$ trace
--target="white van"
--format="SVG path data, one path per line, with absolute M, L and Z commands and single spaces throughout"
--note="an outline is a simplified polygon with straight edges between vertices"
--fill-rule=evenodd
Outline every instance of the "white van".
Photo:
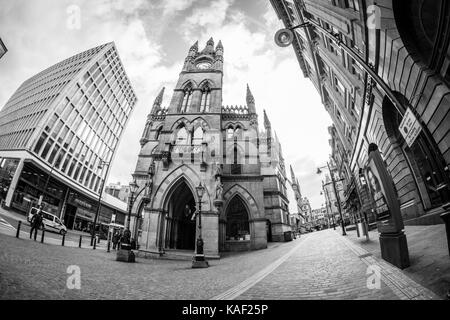
M 67 232 L 67 230 L 66 226 L 62 223 L 58 217 L 52 214 L 42 210 L 43 218 L 43 222 L 46 230 L 51 231 L 55 231 L 63 235 Z M 31 220 L 33 216 L 37 213 L 39 209 L 35 207 L 32 207 L 28 215 L 27 220 L 27 221 L 31 223 Z

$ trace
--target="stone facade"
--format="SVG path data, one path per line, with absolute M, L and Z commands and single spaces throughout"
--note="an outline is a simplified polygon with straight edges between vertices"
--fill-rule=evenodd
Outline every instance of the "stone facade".
M 307 23 L 305 27 L 295 28 L 293 46 L 304 76 L 310 78 L 321 95 L 323 103 L 334 123 L 332 134 L 333 157 L 339 165 L 338 170 L 345 181 L 347 208 L 356 208 L 356 220 L 364 213 L 371 215 L 373 203 L 362 176 L 368 162 L 369 144 L 379 149 L 394 184 L 405 224 L 418 224 L 441 223 L 439 216 L 450 203 L 450 187 L 448 164 L 450 160 L 450 67 L 449 43 L 450 39 L 450 3 L 442 0 L 431 1 L 415 0 L 409 1 L 391 0 L 373 1 L 345 0 L 297 0 L 293 1 L 271 0 L 274 9 L 287 28 Z M 412 113 L 421 131 L 413 142 L 406 141 L 399 127 L 407 111 Z
M 280 144 L 271 127 L 268 117 L 264 114 L 264 130 L 259 131 L 254 98 L 247 85 L 246 106 L 226 106 L 222 105 L 223 47 L 220 41 L 215 48 L 212 37 L 201 52 L 197 42 L 190 48 L 168 107 L 162 108 L 164 89 L 160 92 L 154 103 L 145 126 L 141 141 L 141 149 L 133 176 L 140 187 L 131 212 L 139 218 L 134 220 L 132 226 L 139 243 L 139 248 L 144 255 L 159 254 L 172 250 L 193 250 L 200 234 L 199 221 L 201 217 L 201 235 L 204 241 L 204 252 L 207 257 L 218 257 L 220 251 L 234 251 L 267 248 L 267 240 L 284 241 L 283 233 L 290 230 L 288 204 L 286 193 L 287 178 Z M 201 215 L 197 214 L 199 206 L 197 187 L 201 184 L 205 189 L 201 204 Z

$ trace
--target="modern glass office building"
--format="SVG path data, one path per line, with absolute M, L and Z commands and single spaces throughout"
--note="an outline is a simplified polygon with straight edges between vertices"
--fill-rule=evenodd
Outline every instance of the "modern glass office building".
M 7 188 L 5 205 L 25 212 L 42 196 L 46 210 L 61 216 L 69 228 L 93 221 L 101 189 L 121 136 L 137 100 L 136 96 L 124 69 L 114 43 L 108 43 L 86 51 L 64 60 L 28 79 L 19 87 L 0 112 L 0 168 L 3 186 Z M 109 222 L 112 214 L 123 209 L 105 202 L 98 221 Z

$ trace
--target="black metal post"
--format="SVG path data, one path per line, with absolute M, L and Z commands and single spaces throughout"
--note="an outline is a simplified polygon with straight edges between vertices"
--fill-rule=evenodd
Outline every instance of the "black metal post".
M 134 202 L 134 194 L 132 191 L 130 195 L 130 200 L 128 214 L 127 225 L 127 229 L 130 230 L 131 214 L 132 209 Z
M 62 246 L 66 245 L 65 244 L 65 232 L 62 236 Z
M 106 162 L 102 162 L 103 165 L 107 165 L 107 169 L 105 174 L 105 178 L 104 178 L 102 183 L 101 188 L 99 195 L 98 204 L 95 216 L 94 221 L 93 227 L 91 233 L 91 242 L 90 244 L 92 247 L 93 243 L 95 234 L 96 226 L 100 210 L 101 206 L 101 199 L 103 192 L 105 183 L 108 176 L 109 168 L 110 168 L 110 164 Z
M 334 177 L 332 172 L 328 160 L 327 162 L 327 166 L 329 170 L 332 181 L 334 193 L 335 193 L 337 204 L 338 202 L 338 208 L 341 220 L 342 234 L 344 236 L 348 235 L 346 233 L 345 226 L 342 213 L 341 205 L 339 195 L 337 191 Z
M 93 250 L 97 249 L 96 248 L 96 244 L 97 242 L 95 237 L 94 239 L 93 246 Z
M 44 243 L 45 232 L 45 228 L 44 230 L 43 228 L 41 238 L 41 243 Z
M 20 230 L 22 221 L 20 221 L 19 220 L 16 234 L 16 238 L 19 238 Z
M 42 196 L 42 200 L 40 204 L 42 209 L 42 204 L 47 187 L 53 171 L 56 165 L 59 165 L 61 161 L 57 162 L 57 158 L 52 166 L 49 175 L 47 176 L 46 183 L 45 183 L 43 191 L 41 195 Z
M 82 237 L 80 234 L 79 243 L 79 248 L 81 248 L 82 242 Z
M 203 248 L 203 243 L 202 234 L 201 217 L 201 201 L 199 201 L 199 227 L 198 225 L 199 231 L 199 235 L 197 241 L 197 255 L 201 255 L 204 253 Z
M 107 248 L 107 252 L 110 252 L 110 245 L 111 241 L 108 239 Z

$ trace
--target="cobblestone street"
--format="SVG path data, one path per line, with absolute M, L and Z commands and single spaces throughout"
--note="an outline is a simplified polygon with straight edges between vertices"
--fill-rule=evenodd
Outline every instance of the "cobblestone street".
M 2 250 L 0 257 L 0 287 L 1 299 L 205 299 L 435 299 L 437 296 L 404 275 L 402 271 L 372 256 L 360 247 L 341 237 L 337 231 L 327 230 L 305 235 L 291 242 L 283 243 L 271 243 L 268 249 L 236 254 L 229 254 L 219 260 L 211 260 L 209 269 L 191 269 L 191 261 L 137 259 L 137 263 L 129 264 L 115 261 L 115 252 L 108 253 L 104 251 L 64 247 L 25 240 L 1 234 L 0 239 Z M 381 268 L 382 280 L 381 289 L 367 289 L 367 272 L 368 265 L 377 265 Z M 81 289 L 67 289 L 66 283 L 69 276 L 66 269 L 72 265 L 79 266 L 81 271 Z

